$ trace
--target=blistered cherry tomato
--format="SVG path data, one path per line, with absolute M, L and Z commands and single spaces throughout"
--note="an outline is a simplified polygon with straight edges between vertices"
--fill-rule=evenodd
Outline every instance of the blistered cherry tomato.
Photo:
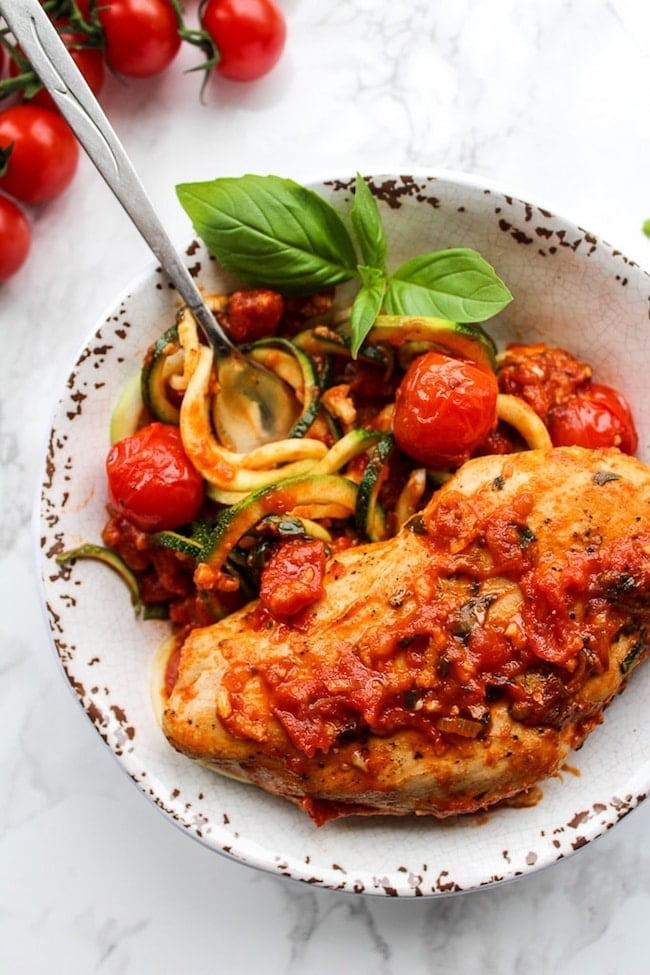
M 278 61 L 284 48 L 286 37 L 286 24 L 283 15 L 273 0 L 208 0 L 201 14 L 202 27 L 210 35 L 218 50 L 220 58 L 214 70 L 228 79 L 239 81 L 249 81 L 257 79 L 269 72 Z
M 204 493 L 202 477 L 192 465 L 184 450 L 179 429 L 175 426 L 155 422 L 143 428 L 131 437 L 124 438 L 113 445 L 107 455 L 106 466 L 110 502 L 123 517 L 140 530 L 148 532 L 172 529 L 191 521 L 196 517 L 202 505 Z
M 31 229 L 27 218 L 22 211 L 14 202 L 4 195 L 0 195 L 0 282 L 6 280 L 18 271 L 28 256 L 31 243 Z
M 559 446 L 575 445 L 593 448 L 614 446 L 629 454 L 635 454 L 638 444 L 638 437 L 630 407 L 622 395 L 613 388 L 602 384 L 590 383 L 551 412 L 548 423 L 549 432 L 554 445 Z
M 316 601 L 323 593 L 323 581 L 326 563 L 325 546 L 323 541 L 316 539 L 293 539 L 279 545 L 262 572 L 260 587 L 260 598 L 272 616 L 281 620 L 289 619 Z
M 251 342 L 275 335 L 284 311 L 284 301 L 279 293 L 266 289 L 253 289 L 242 291 L 235 291 L 229 297 L 222 323 L 233 340 L 239 343 Z
M 0 151 L 8 154 L 5 173 L 0 179 L 0 188 L 20 200 L 30 203 L 42 203 L 57 197 L 68 187 L 74 176 L 78 165 L 79 149 L 76 139 L 68 125 L 58 113 L 37 105 L 27 104 L 17 104 L 0 113 Z
M 393 420 L 393 431 L 397 445 L 408 455 L 423 465 L 433 468 L 456 467 L 465 461 L 496 425 L 497 379 L 492 372 L 470 362 L 452 358 L 432 351 L 419 356 L 410 365 L 396 392 Z
M 96 4 L 97 16 L 104 32 L 106 61 L 111 68 L 119 74 L 129 77 L 147 77 L 155 75 L 166 69 L 177 55 L 181 42 L 178 30 L 178 20 L 170 0 L 102 0 Z

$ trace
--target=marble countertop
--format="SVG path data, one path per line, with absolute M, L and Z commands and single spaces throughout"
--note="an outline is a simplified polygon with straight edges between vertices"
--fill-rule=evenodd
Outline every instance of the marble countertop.
M 146 248 L 85 156 L 73 185 L 59 201 L 33 212 L 34 251 L 22 272 L 0 288 L 0 327 L 5 338 L 0 423 L 0 587 L 2 607 L 0 794 L 0 970 L 11 975 L 230 971 L 315 974 L 354 970 L 362 975 L 446 973 L 525 975 L 633 975 L 647 972 L 645 926 L 650 908 L 650 805 L 644 804 L 601 839 L 556 866 L 510 884 L 456 897 L 406 901 L 335 894 L 259 873 L 210 853 L 176 829 L 132 786 L 72 697 L 57 668 L 40 606 L 33 556 L 32 511 L 53 403 L 77 351 L 111 299 L 150 258 Z M 288 22 L 287 52 L 271 76 L 252 86 L 214 81 L 200 103 L 197 77 L 182 73 L 195 59 L 188 51 L 157 81 L 106 84 L 103 102 L 171 234 L 182 243 L 191 231 L 173 191 L 177 182 L 254 171 L 306 179 L 314 175 L 427 168 L 457 170 L 488 178 L 567 214 L 642 264 L 650 265 L 650 243 L 640 229 L 649 212 L 647 93 L 650 89 L 650 9 L 644 0 L 520 0 L 455 0 L 444 5 L 423 0 L 279 0 Z

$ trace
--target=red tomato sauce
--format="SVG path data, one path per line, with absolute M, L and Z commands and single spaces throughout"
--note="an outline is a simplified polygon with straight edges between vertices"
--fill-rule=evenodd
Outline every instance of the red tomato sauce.
M 477 502 L 458 496 L 421 523 L 422 544 L 435 545 L 439 575 L 430 594 L 396 622 L 387 609 L 385 622 L 365 645 L 343 646 L 330 664 L 317 663 L 307 678 L 286 659 L 260 665 L 259 678 L 268 690 L 274 712 L 298 749 L 308 755 L 327 750 L 341 734 L 366 728 L 381 736 L 402 728 L 416 728 L 442 749 L 450 734 L 473 739 L 484 732 L 492 701 L 505 697 L 526 721 L 558 725 L 565 719 L 566 688 L 582 669 L 602 667 L 614 623 L 604 624 L 599 593 L 590 591 L 590 579 L 612 573 L 625 553 L 570 554 L 560 574 L 535 562 L 535 539 L 526 522 L 534 499 L 526 491 L 485 518 Z M 426 494 L 417 496 L 418 511 L 424 508 L 437 482 L 430 469 L 454 470 L 470 456 L 525 449 L 520 434 L 496 420 L 499 392 L 521 397 L 556 435 L 589 445 L 617 445 L 632 452 L 637 442 L 631 414 L 620 394 L 593 383 L 591 368 L 565 351 L 541 345 L 511 345 L 500 357 L 497 375 L 470 362 L 431 351 L 401 361 L 394 349 L 375 350 L 372 358 L 331 355 L 327 341 L 310 353 L 321 383 L 320 412 L 307 436 L 319 436 L 328 448 L 349 430 L 367 428 L 393 434 L 390 453 L 374 485 L 391 534 L 400 527 L 396 507 L 414 470 L 429 468 Z M 108 464 L 110 508 L 103 539 L 137 575 L 145 608 L 163 608 L 179 633 L 214 622 L 259 596 L 248 622 L 259 628 L 275 622 L 298 631 L 323 593 L 327 563 L 339 550 L 367 540 L 356 517 L 324 519 L 330 542 L 308 537 L 265 536 L 259 525 L 229 552 L 227 565 L 216 568 L 156 543 L 155 532 L 201 522 L 208 533 L 225 508 L 222 502 L 214 503 L 184 450 L 178 426 L 154 422 L 112 448 Z M 310 329 L 327 340 L 328 326 L 313 326 L 314 317 L 327 320 L 333 300 L 330 292 L 296 300 L 260 288 L 226 295 L 217 316 L 236 342 L 250 342 L 273 335 L 288 337 Z M 500 574 L 523 594 L 522 607 L 508 624 L 489 614 L 495 595 L 488 581 Z M 365 451 L 350 459 L 339 473 L 359 484 L 371 456 Z M 234 696 L 249 674 L 229 673 L 224 681 Z M 222 481 L 233 480 L 237 468 L 225 457 L 219 472 Z M 168 690 L 176 680 L 177 659 L 173 657 L 167 673 Z
M 323 583 L 326 564 L 326 547 L 323 541 L 315 539 L 295 539 L 283 543 L 273 552 L 262 573 L 260 588 L 260 599 L 274 618 L 280 620 L 291 618 L 313 603 L 324 594 Z
M 435 599 L 422 598 L 411 611 L 391 620 L 387 614 L 373 639 L 362 633 L 354 646 L 343 643 L 329 662 L 302 660 L 299 668 L 290 657 L 259 664 L 259 675 L 268 692 L 272 710 L 295 746 L 309 757 L 329 750 L 347 732 L 358 736 L 363 730 L 381 736 L 405 729 L 416 729 L 443 751 L 451 736 L 476 739 L 486 730 L 493 702 L 503 698 L 521 722 L 560 728 L 569 718 L 572 687 L 588 673 L 602 673 L 607 664 L 609 647 L 626 614 L 613 611 L 607 596 L 613 587 L 625 586 L 626 573 L 637 580 L 650 574 L 650 533 L 646 556 L 639 555 L 644 546 L 617 543 L 570 552 L 558 573 L 551 557 L 539 563 L 535 557 L 535 540 L 524 523 L 533 499 L 524 491 L 510 503 L 503 506 L 496 517 L 484 518 L 476 505 L 467 524 L 447 521 L 445 510 L 428 524 L 423 542 L 436 550 Z M 490 607 L 497 596 L 488 586 L 497 575 L 513 583 L 523 594 L 519 609 L 507 620 L 490 618 Z M 463 552 L 466 544 L 482 538 L 482 559 L 468 559 Z M 462 533 L 463 546 L 455 551 L 457 532 Z

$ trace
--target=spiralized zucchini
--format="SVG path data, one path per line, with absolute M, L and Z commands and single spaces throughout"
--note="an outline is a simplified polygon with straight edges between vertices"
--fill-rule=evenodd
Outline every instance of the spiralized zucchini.
M 213 351 L 202 346 L 181 405 L 180 416 L 180 430 L 186 452 L 195 467 L 209 484 L 231 491 L 252 492 L 285 477 L 307 472 L 312 466 L 310 462 L 323 456 L 328 450 L 321 441 L 306 438 L 283 440 L 266 445 L 246 454 L 230 451 L 221 445 L 213 431 L 210 412 L 213 377 Z M 252 455 L 252 466 L 248 461 Z
M 170 342 L 163 336 L 157 348 L 163 359 L 156 379 L 179 395 L 180 407 L 174 415 L 173 406 L 163 402 L 164 420 L 178 423 L 186 453 L 205 480 L 207 497 L 224 508 L 242 504 L 249 495 L 290 478 L 341 474 L 353 468 L 356 459 L 366 454 L 365 481 L 361 476 L 363 466 L 349 476 L 361 484 L 362 510 L 355 513 L 356 528 L 374 540 L 397 530 L 425 502 L 428 490 L 445 479 L 446 473 L 415 469 L 409 474 L 397 498 L 389 523 L 377 499 L 391 453 L 382 430 L 390 427 L 390 404 L 377 414 L 378 429 L 361 429 L 346 386 L 320 387 L 329 380 L 329 360 L 352 360 L 348 342 L 345 337 L 345 315 L 342 332 L 319 324 L 298 334 L 293 341 L 282 336 L 258 340 L 247 347 L 247 354 L 278 374 L 293 390 L 302 408 L 300 420 L 289 437 L 240 454 L 227 448 L 217 438 L 212 413 L 219 378 L 212 351 L 201 343 L 195 318 L 187 307 L 180 309 Z M 360 358 L 383 370 L 387 381 L 394 368 L 390 346 L 415 355 L 431 347 L 447 349 L 450 353 L 474 355 L 481 364 L 494 366 L 493 342 L 483 330 L 439 320 L 402 316 L 380 316 L 360 353 Z M 529 447 L 548 447 L 551 441 L 543 422 L 523 400 L 501 393 L 497 400 L 497 417 L 517 430 Z M 333 521 L 349 514 L 337 503 L 324 497 L 317 505 L 313 499 L 299 510 L 310 520 Z M 227 308 L 228 296 L 212 294 L 205 297 L 215 314 Z M 317 359 L 320 365 L 320 379 L 314 363 Z
M 175 324 L 150 348 L 142 368 L 140 398 L 135 380 L 124 391 L 113 419 L 113 437 L 137 426 L 137 412 L 143 406 L 156 420 L 178 425 L 186 454 L 205 482 L 206 511 L 199 522 L 180 530 L 158 532 L 152 542 L 192 562 L 196 589 L 220 615 L 227 611 L 221 595 L 241 589 L 242 598 L 255 596 L 255 574 L 271 546 L 288 535 L 320 540 L 326 547 L 384 540 L 396 532 L 425 506 L 431 494 L 452 475 L 450 470 L 427 470 L 397 451 L 391 432 L 395 388 L 412 358 L 432 349 L 474 360 L 485 368 L 497 368 L 494 345 L 484 330 L 435 319 L 401 316 L 380 316 L 359 352 L 356 364 L 352 358 L 345 314 L 339 324 L 316 324 L 289 337 L 283 334 L 255 341 L 244 347 L 244 353 L 275 373 L 294 391 L 300 414 L 289 436 L 243 453 L 231 450 L 218 440 L 215 405 L 219 390 L 218 364 L 211 349 L 202 344 L 195 319 L 187 307 L 180 309 Z M 497 395 L 497 418 L 516 430 L 530 449 L 552 445 L 545 425 L 528 404 L 513 395 Z M 229 297 L 209 294 L 205 299 L 216 314 L 227 313 Z M 369 393 L 358 392 L 365 382 L 363 370 L 370 370 L 374 386 Z
M 522 437 L 530 449 L 543 449 L 552 447 L 551 439 L 547 429 L 543 422 L 530 405 L 520 398 L 509 394 L 499 394 L 497 398 L 497 415 L 499 419 L 514 428 Z
M 183 307 L 179 313 L 177 320 L 177 331 L 180 345 L 183 351 L 182 361 L 183 369 L 181 376 L 175 375 L 171 376 L 169 381 L 171 386 L 177 390 L 185 391 L 198 364 L 201 348 L 196 321 L 189 308 Z

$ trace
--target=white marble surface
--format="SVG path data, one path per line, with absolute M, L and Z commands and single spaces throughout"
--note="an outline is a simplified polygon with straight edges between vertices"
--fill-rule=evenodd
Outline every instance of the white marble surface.
M 501 888 L 446 899 L 398 901 L 338 895 L 270 877 L 212 855 L 167 822 L 132 786 L 76 704 L 57 667 L 41 612 L 33 563 L 31 514 L 54 396 L 85 336 L 108 303 L 150 255 L 85 157 L 73 186 L 61 200 L 35 213 L 34 248 L 26 269 L 0 289 L 0 327 L 4 336 L 0 422 L 1 505 L 0 550 L 0 707 L 3 731 L 0 757 L 0 971 L 9 973 L 120 973 L 237 971 L 313 975 L 330 972 L 499 975 L 636 975 L 648 971 L 645 925 L 650 911 L 650 805 L 641 807 L 600 840 L 557 866 Z M 643 264 L 650 265 L 650 245 L 639 229 L 650 212 L 648 97 L 650 86 L 650 7 L 642 0 L 454 0 L 445 4 L 428 0 L 281 0 L 290 33 L 285 57 L 273 74 L 255 86 L 215 83 L 200 105 L 196 78 L 180 70 L 195 57 L 185 53 L 161 81 L 108 85 L 103 101 L 173 236 L 183 242 L 191 231 L 174 195 L 175 182 L 254 171 L 304 178 L 324 173 L 429 167 L 461 170 L 498 181 L 564 211 Z

